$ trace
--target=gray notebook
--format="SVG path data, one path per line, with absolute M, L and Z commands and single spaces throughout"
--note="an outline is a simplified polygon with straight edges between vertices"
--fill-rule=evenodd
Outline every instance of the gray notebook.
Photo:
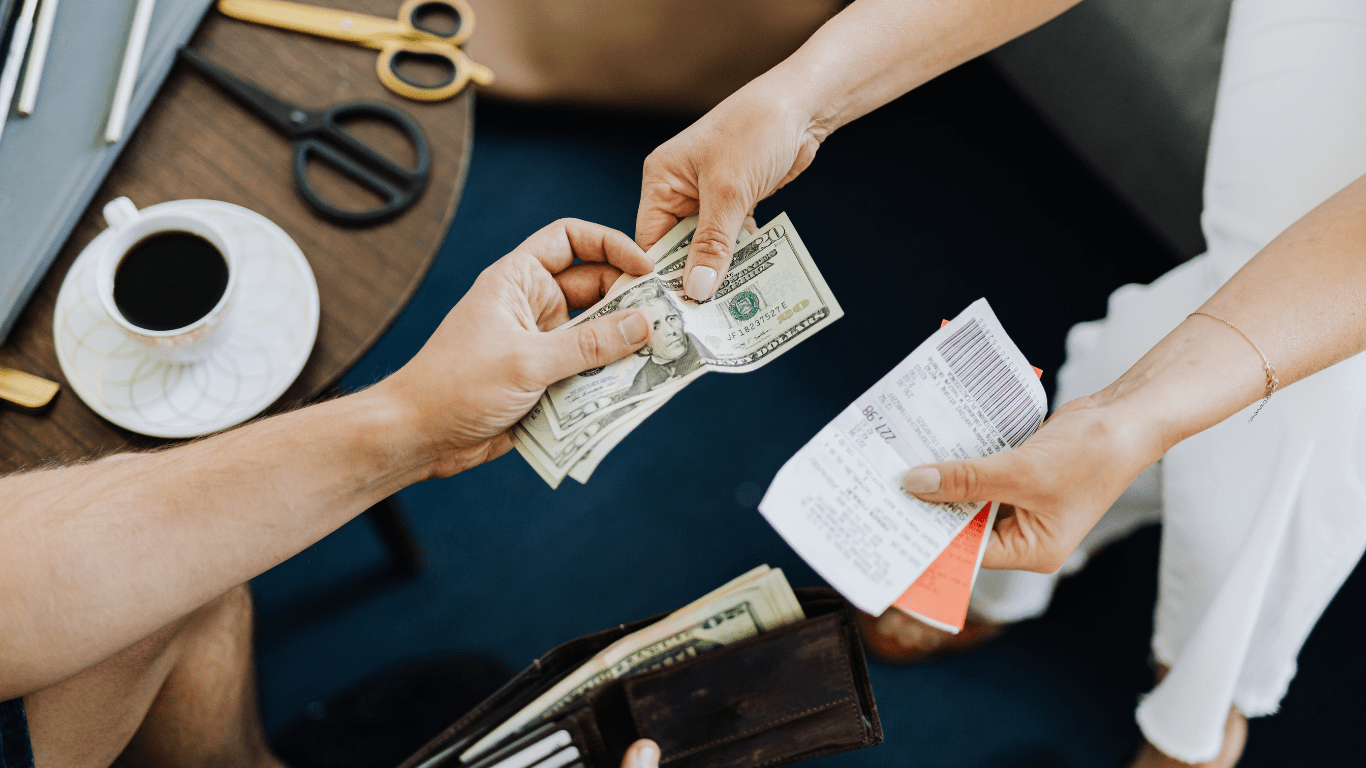
M 171 69 L 178 49 L 189 41 L 212 0 L 156 0 L 151 25 L 121 142 L 107 146 L 104 132 L 133 16 L 135 0 L 60 0 L 35 111 L 29 117 L 20 117 L 10 104 L 3 107 L 8 119 L 0 144 L 0 343 L 4 342 L 19 312 L 67 239 Z

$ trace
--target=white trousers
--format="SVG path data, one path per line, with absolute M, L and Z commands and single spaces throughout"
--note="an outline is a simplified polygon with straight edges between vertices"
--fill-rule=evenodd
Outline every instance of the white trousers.
M 1135 716 L 1146 737 L 1165 754 L 1191 763 L 1217 756 L 1230 704 L 1251 717 L 1275 712 L 1295 672 L 1298 652 L 1323 610 L 1366 550 L 1366 355 L 1359 355 L 1277 393 L 1252 424 L 1250 409 L 1178 445 L 1130 486 L 1059 574 L 1079 569 L 1089 551 L 1159 517 L 1163 527 L 1152 653 L 1172 672 L 1140 705 Z M 1116 379 L 1286 227 L 1366 171 L 1366 0 L 1234 0 L 1207 162 L 1202 224 L 1210 250 L 1146 286 L 1127 285 L 1111 295 L 1106 319 L 1073 327 L 1068 339 L 1068 361 L 1059 373 L 1058 403 L 1098 391 Z M 1059 575 L 982 571 L 973 596 L 973 613 L 990 620 L 1015 621 L 1043 613 Z M 1246 369 L 1228 375 L 1262 379 L 1261 365 L 1250 347 Z M 1248 345 L 1230 329 L 1227 344 Z

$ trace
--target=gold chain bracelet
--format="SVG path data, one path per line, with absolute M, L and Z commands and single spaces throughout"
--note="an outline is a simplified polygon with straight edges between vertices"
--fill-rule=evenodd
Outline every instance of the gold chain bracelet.
M 1205 316 L 1225 324 L 1240 334 L 1253 348 L 1261 358 L 1263 362 L 1266 376 L 1265 396 L 1256 410 L 1249 419 L 1249 424 L 1259 414 L 1279 386 L 1279 382 L 1274 369 L 1265 355 L 1246 333 L 1232 323 L 1224 319 L 1205 312 L 1193 312 L 1187 318 L 1197 315 Z

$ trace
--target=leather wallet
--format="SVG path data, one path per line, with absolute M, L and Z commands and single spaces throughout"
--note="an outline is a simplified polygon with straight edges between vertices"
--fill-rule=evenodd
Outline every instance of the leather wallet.
M 877 745 L 883 738 L 853 607 L 830 588 L 794 589 L 806 619 L 658 668 L 601 685 L 552 721 L 534 724 L 468 764 L 468 768 L 618 768 L 628 746 L 639 738 L 652 738 L 661 748 L 661 766 L 684 768 L 768 768 L 823 755 Z M 662 619 L 661 615 L 575 639 L 553 649 L 405 761 L 400 768 L 462 768 L 459 753 L 616 639 Z

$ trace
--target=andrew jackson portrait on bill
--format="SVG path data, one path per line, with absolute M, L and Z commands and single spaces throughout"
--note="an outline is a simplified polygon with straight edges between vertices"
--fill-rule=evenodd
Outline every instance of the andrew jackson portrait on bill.
M 637 354 L 607 366 L 570 377 L 548 387 L 533 418 L 544 418 L 553 435 L 563 438 L 601 409 L 621 407 L 653 395 L 675 390 L 707 370 L 742 372 L 756 369 L 842 316 L 843 312 L 785 213 L 737 245 L 728 276 L 711 299 L 698 303 L 683 296 L 681 282 L 682 259 L 686 257 L 676 243 L 665 247 L 657 272 L 623 284 L 601 302 L 572 321 L 571 325 L 629 308 L 643 308 L 653 325 L 649 343 Z M 691 239 L 692 230 L 677 227 L 665 239 Z

